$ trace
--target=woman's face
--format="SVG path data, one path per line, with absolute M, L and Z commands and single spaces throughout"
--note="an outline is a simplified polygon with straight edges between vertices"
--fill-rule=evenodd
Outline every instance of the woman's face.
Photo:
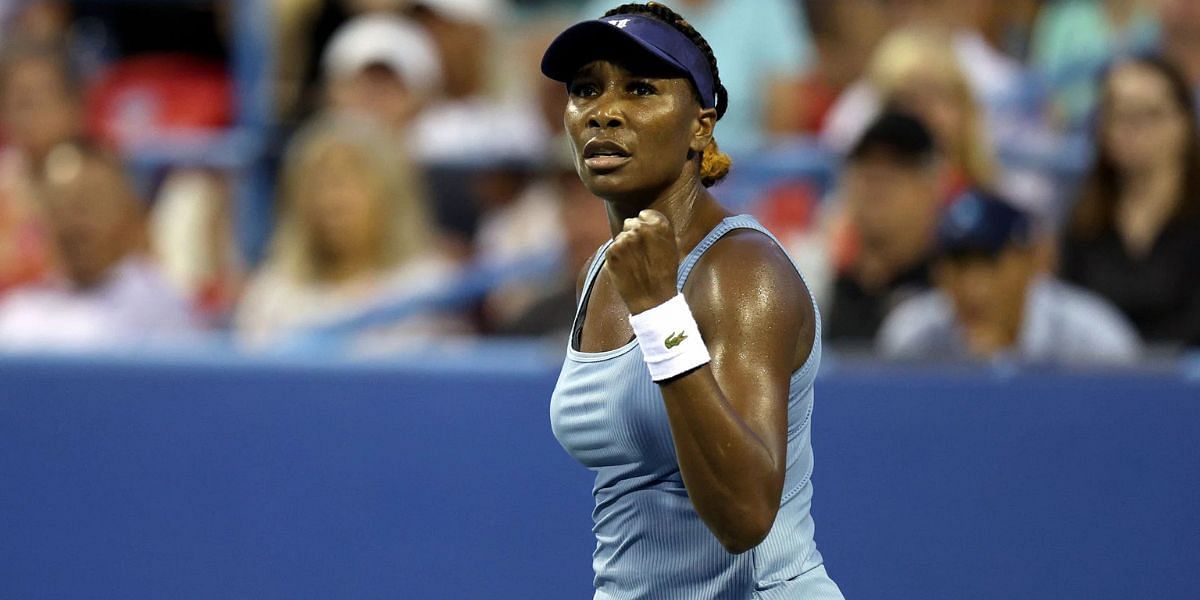
M 1151 68 L 1131 62 L 1116 68 L 1108 77 L 1102 134 L 1106 152 L 1119 171 L 1142 170 L 1160 164 L 1179 161 L 1185 152 L 1189 130 L 1186 112 L 1175 103 L 1168 80 Z
M 401 130 L 409 124 L 419 111 L 421 103 L 395 72 L 381 65 L 371 65 L 352 76 L 332 81 L 329 88 L 329 98 L 333 108 L 367 116 L 390 128 Z
M 629 195 L 657 194 L 678 180 L 688 164 L 690 152 L 701 152 L 711 137 L 716 118 L 715 110 L 700 108 L 690 82 L 683 78 L 660 75 L 648 76 L 637 74 L 614 62 L 601 60 L 585 65 L 568 84 L 568 101 L 563 122 L 573 146 L 576 169 L 582 181 L 593 194 L 608 199 Z
M 302 217 L 319 256 L 334 259 L 365 255 L 373 249 L 382 231 L 382 212 L 379 205 L 379 190 L 362 163 L 366 158 L 359 155 L 354 149 L 343 146 L 333 146 L 326 149 L 307 164 L 305 188 L 299 191 L 304 201 L 300 208 Z

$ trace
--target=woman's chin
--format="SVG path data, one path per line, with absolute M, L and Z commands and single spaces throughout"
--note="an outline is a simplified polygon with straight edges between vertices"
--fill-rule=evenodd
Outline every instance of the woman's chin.
M 592 194 L 602 198 L 617 197 L 636 192 L 638 188 L 635 182 L 620 172 L 602 173 L 587 172 L 582 175 L 582 182 Z

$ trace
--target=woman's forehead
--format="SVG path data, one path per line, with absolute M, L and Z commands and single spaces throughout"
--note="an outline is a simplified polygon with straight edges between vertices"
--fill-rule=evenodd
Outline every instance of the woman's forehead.
M 686 81 L 685 75 L 664 65 L 658 63 L 626 57 L 614 56 L 594 60 L 583 64 L 575 74 L 575 78 L 586 77 L 594 77 L 612 79 L 633 78 L 662 79 L 666 80 L 675 79 Z

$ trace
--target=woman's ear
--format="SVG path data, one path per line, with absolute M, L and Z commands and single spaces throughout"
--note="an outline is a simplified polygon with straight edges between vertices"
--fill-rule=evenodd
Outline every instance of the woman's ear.
M 715 108 L 702 108 L 695 122 L 692 139 L 690 145 L 690 150 L 695 153 L 700 153 L 706 148 L 713 137 L 715 125 L 717 121 L 717 112 Z

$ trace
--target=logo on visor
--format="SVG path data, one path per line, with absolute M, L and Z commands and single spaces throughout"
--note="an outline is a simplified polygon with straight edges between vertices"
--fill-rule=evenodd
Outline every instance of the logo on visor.
M 623 29 L 627 26 L 631 19 L 620 19 L 618 20 L 612 20 L 606 21 L 609 23 L 618 28 Z

